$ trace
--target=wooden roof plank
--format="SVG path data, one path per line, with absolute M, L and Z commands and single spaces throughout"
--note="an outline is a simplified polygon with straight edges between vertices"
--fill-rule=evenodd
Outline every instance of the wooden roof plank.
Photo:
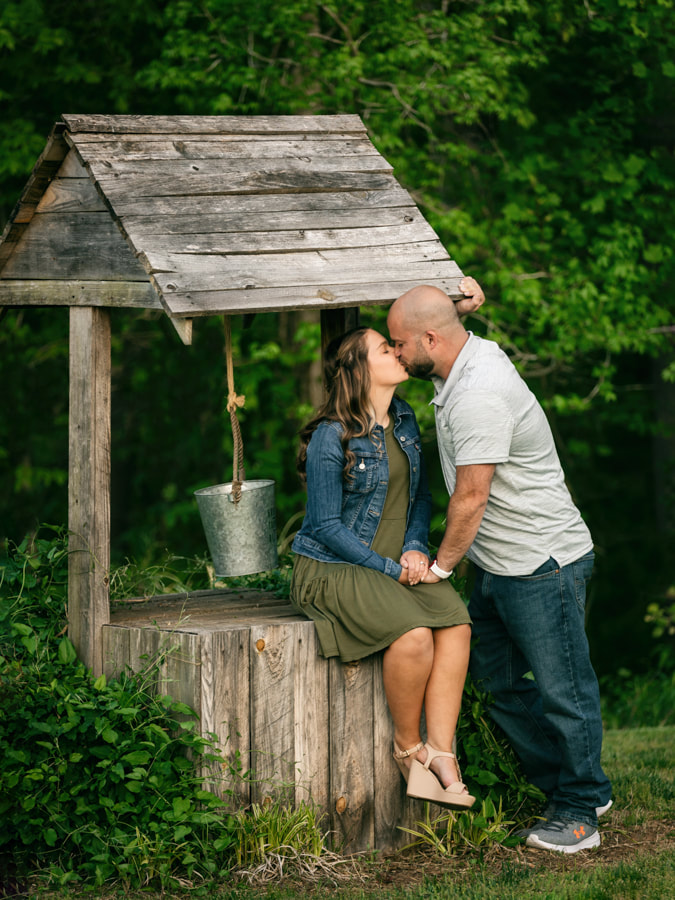
M 347 156 L 349 157 L 297 155 L 284 158 L 270 158 L 266 159 L 250 158 L 234 159 L 224 158 L 186 159 L 185 158 L 128 160 L 112 159 L 92 160 L 83 156 L 88 169 L 96 179 L 102 182 L 110 178 L 123 179 L 122 183 L 130 185 L 138 178 L 153 178 L 158 176 L 174 178 L 189 178 L 193 180 L 222 177 L 242 179 L 252 176 L 266 178 L 289 173 L 301 177 L 306 174 L 314 181 L 316 175 L 359 172 L 368 173 L 391 173 L 394 169 L 378 155 Z
M 293 210 L 356 209 L 415 206 L 411 196 L 393 180 L 382 187 L 371 187 L 341 192 L 333 190 L 269 194 L 216 194 L 140 197 L 120 191 L 111 202 L 116 213 L 123 221 L 126 215 L 149 215 L 162 216 L 200 214 L 218 215 L 232 213 L 239 214 L 289 211 Z
M 233 173 L 224 173 L 220 175 L 201 175 L 197 173 L 172 177 L 165 175 L 130 175 L 126 177 L 99 174 L 96 180 L 118 213 L 115 203 L 118 198 L 131 195 L 139 199 L 163 196 L 186 197 L 254 193 L 259 195 L 294 192 L 318 192 L 383 190 L 394 186 L 394 180 L 390 174 L 371 172 L 304 170 L 290 166 L 282 170 Z
M 145 246 L 147 252 L 155 244 L 161 247 L 162 252 L 204 255 L 206 256 L 224 254 L 229 257 L 235 254 L 287 253 L 292 251 L 327 250 L 351 248 L 369 248 L 392 244 L 417 243 L 436 239 L 436 235 L 428 224 L 424 220 L 393 226 L 383 226 L 331 229 L 308 229 L 220 234 L 190 235 L 147 235 L 140 246 Z M 130 239 L 134 240 L 134 233 L 129 231 Z
M 170 140 L 197 144 L 205 141 L 222 143 L 255 142 L 260 145 L 266 142 L 290 141 L 301 142 L 305 141 L 318 142 L 353 141 L 370 141 L 365 132 L 343 132 L 337 131 L 302 133 L 297 132 L 293 133 L 275 132 L 257 134 L 217 132 L 205 133 L 198 132 L 186 133 L 179 130 L 170 133 L 164 132 L 151 133 L 131 132 L 127 133 L 65 132 L 69 139 L 79 147 L 93 148 L 96 144 L 110 144 L 131 142 L 156 143 L 165 143 Z
M 248 213 L 234 212 L 215 214 L 184 214 L 156 216 L 123 216 L 123 227 L 135 242 L 147 236 L 158 235 L 210 235 L 217 236 L 230 233 L 241 235 L 251 232 L 280 232 L 301 229 L 351 229 L 395 226 L 426 221 L 415 206 L 403 207 L 379 207 L 344 209 L 288 210 L 281 212 L 258 212 Z M 59 201 L 67 209 L 68 198 L 64 197 Z
M 152 141 L 127 139 L 89 144 L 77 141 L 76 145 L 84 158 L 90 162 L 108 160 L 138 161 L 179 159 L 188 160 L 225 159 L 287 159 L 297 157 L 340 157 L 344 159 L 361 156 L 382 158 L 370 141 L 360 137 L 344 137 L 339 143 L 324 139 L 318 140 L 310 138 L 303 140 L 251 140 L 250 135 L 235 141 L 228 136 L 211 136 L 207 139 L 181 139 L 173 136 L 168 140 L 164 135 L 161 140 Z
M 208 134 L 227 132 L 231 133 L 250 134 L 283 132 L 288 133 L 307 133 L 337 131 L 363 133 L 367 130 L 358 115 L 293 116 L 159 116 L 137 115 L 88 115 L 66 114 L 62 117 L 72 135 L 83 132 L 91 132 L 121 134 L 138 132 L 171 133 L 177 132 Z
M 210 276 L 223 279 L 230 277 L 240 278 L 241 273 L 253 272 L 264 273 L 271 277 L 282 277 L 285 270 L 289 276 L 303 276 L 302 284 L 305 277 L 320 276 L 327 270 L 340 270 L 344 277 L 339 280 L 356 280 L 349 277 L 350 271 L 361 266 L 389 266 L 394 268 L 412 263 L 449 259 L 448 253 L 437 239 L 430 239 L 425 241 L 359 248 L 315 250 L 305 252 L 291 251 L 284 253 L 234 254 L 166 253 L 160 248 L 154 249 L 146 248 L 141 254 L 146 258 L 144 263 L 149 272 L 166 274 L 180 279 Z M 319 282 L 326 279 L 319 277 Z
M 458 286 L 463 274 L 453 261 L 442 263 L 434 263 L 425 267 L 417 266 L 410 269 L 410 277 L 397 280 L 382 279 L 348 284 L 327 283 L 322 285 L 301 285 L 273 288 L 194 291 L 166 294 L 173 316 L 199 317 L 220 314 L 233 314 L 300 309 L 318 309 L 376 305 L 391 302 L 410 288 L 420 284 L 430 284 L 440 288 L 456 300 L 462 296 Z
M 225 273 L 196 273 L 155 272 L 151 277 L 162 293 L 162 301 L 172 315 L 200 315 L 194 304 L 201 294 L 205 300 L 205 292 L 253 291 L 259 289 L 297 289 L 305 296 L 309 295 L 324 299 L 329 307 L 336 293 L 332 286 L 336 285 L 367 284 L 397 280 L 415 280 L 419 283 L 461 275 L 457 263 L 448 259 L 420 260 L 396 267 L 384 260 L 370 261 L 365 255 L 359 264 L 354 263 L 346 271 L 338 266 L 307 265 L 303 269 L 292 271 L 281 265 L 276 268 L 231 270 Z M 176 297 L 181 294 L 190 294 L 192 300 L 189 309 L 179 309 Z

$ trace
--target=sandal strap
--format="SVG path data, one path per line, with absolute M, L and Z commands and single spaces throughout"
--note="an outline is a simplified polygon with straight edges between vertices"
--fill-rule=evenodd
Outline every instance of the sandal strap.
M 396 751 L 393 755 L 394 759 L 403 759 L 407 758 L 413 754 L 422 750 L 425 742 L 421 741 L 413 747 L 409 749 L 400 751 Z
M 430 764 L 435 757 L 447 757 L 455 760 L 458 778 L 458 783 L 462 784 L 462 776 L 457 756 L 454 752 L 442 751 L 435 748 L 427 742 L 424 746 L 427 750 L 427 758 L 423 766 L 429 770 Z M 463 783 L 461 788 L 464 788 Z
M 445 757 L 457 760 L 457 756 L 454 752 L 446 751 L 442 751 L 435 748 L 428 742 L 424 745 L 427 751 L 427 758 L 423 766 L 428 769 L 434 758 L 441 757 Z

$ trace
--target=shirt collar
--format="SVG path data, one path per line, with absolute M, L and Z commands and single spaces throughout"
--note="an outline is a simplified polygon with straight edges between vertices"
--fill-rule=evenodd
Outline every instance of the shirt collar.
M 448 401 L 453 389 L 457 383 L 465 366 L 478 350 L 479 340 L 470 330 L 468 338 L 454 362 L 449 374 L 445 380 L 438 376 L 432 376 L 432 381 L 436 392 L 434 398 L 429 402 L 439 407 L 443 407 Z

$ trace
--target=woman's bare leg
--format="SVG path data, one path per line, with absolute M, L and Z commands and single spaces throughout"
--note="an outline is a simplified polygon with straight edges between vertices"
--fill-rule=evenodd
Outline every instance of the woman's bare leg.
M 401 751 L 415 746 L 420 740 L 420 724 L 425 695 L 434 662 L 434 637 L 431 628 L 419 627 L 407 632 L 391 644 L 385 652 L 383 660 L 383 681 L 388 704 L 394 723 L 394 738 Z
M 438 750 L 451 751 L 461 704 L 468 667 L 471 633 L 469 624 L 433 630 L 434 648 L 433 663 L 425 691 L 424 702 L 428 742 Z M 439 757 L 432 764 L 432 769 L 446 786 L 458 780 L 455 760 Z M 417 757 L 422 761 L 426 760 L 426 751 L 422 751 Z

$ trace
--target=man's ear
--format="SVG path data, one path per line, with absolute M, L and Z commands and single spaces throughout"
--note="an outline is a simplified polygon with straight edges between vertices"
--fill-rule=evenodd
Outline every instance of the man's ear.
M 422 337 L 422 341 L 423 345 L 427 350 L 431 350 L 435 349 L 438 345 L 439 341 L 439 337 L 437 333 L 433 330 L 427 330 Z

